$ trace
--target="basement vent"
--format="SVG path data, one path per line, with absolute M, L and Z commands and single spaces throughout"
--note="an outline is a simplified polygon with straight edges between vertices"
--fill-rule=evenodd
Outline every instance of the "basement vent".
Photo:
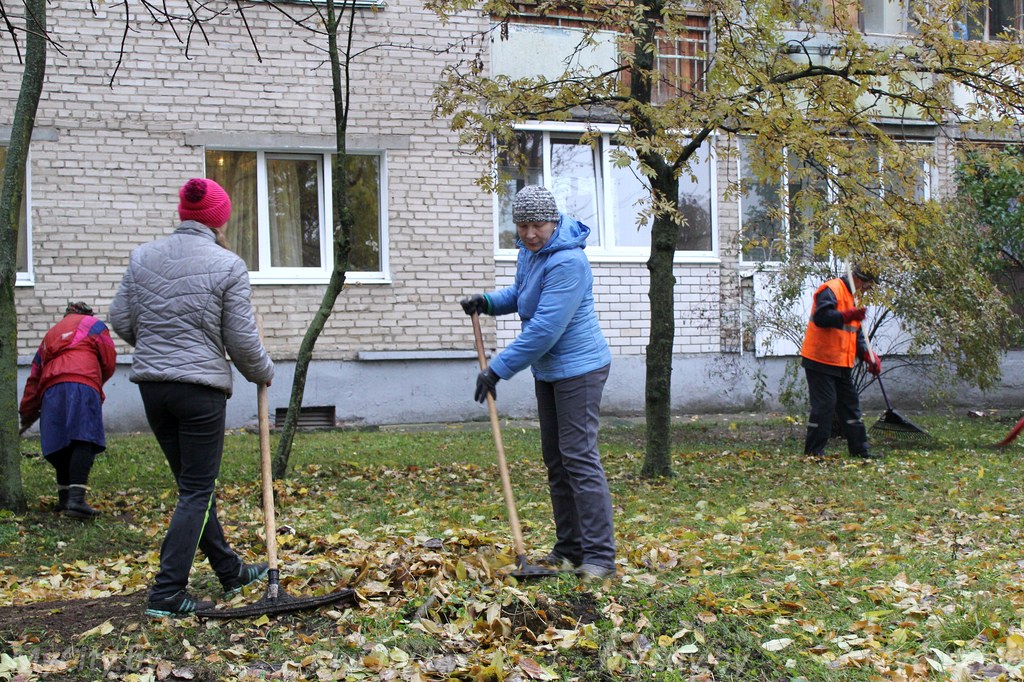
M 297 428 L 331 428 L 335 427 L 335 406 L 305 406 L 300 408 L 299 416 L 297 424 Z M 287 408 L 277 408 L 275 412 L 275 427 L 279 428 L 283 427 L 287 413 Z

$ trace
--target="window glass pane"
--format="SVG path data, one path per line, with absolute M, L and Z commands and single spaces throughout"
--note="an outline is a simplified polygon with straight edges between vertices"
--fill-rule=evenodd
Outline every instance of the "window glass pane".
M 989 0 L 989 4 L 991 8 L 989 20 L 989 39 L 996 39 L 999 34 L 1004 34 L 1015 29 L 1015 0 Z
M 551 177 L 548 185 L 557 200 L 560 210 L 592 228 L 588 244 L 599 245 L 600 228 L 598 206 L 598 181 L 594 150 L 589 144 L 581 144 L 578 138 L 556 138 L 552 135 L 551 144 Z
M 320 227 L 319 162 L 314 159 L 272 157 L 268 155 L 266 163 L 268 188 L 271 266 L 276 267 L 320 267 Z
M 971 4 L 967 10 L 967 37 L 971 40 L 986 40 L 986 33 L 988 10 L 987 4 L 983 1 L 977 5 Z
M 354 271 L 374 272 L 382 270 L 381 260 L 380 199 L 380 160 L 379 156 L 363 155 L 347 155 L 346 166 L 348 180 L 347 195 L 349 205 L 354 221 L 349 261 L 349 268 Z
M 928 157 L 931 151 L 931 146 L 923 143 L 905 143 L 900 143 L 901 149 L 910 157 L 901 166 L 897 166 L 897 161 L 882 159 L 882 172 L 885 194 L 899 196 L 909 201 L 922 202 L 928 199 L 930 190 L 929 186 Z
M 609 218 L 612 222 L 616 246 L 631 247 L 650 245 L 651 230 L 647 221 L 638 228 L 637 219 L 641 211 L 638 201 L 649 197 L 649 180 L 641 175 L 633 154 L 625 147 L 614 145 L 610 149 L 628 154 L 633 160 L 630 166 L 622 167 L 611 165 L 609 182 L 612 204 L 612 214 Z
M 497 160 L 497 168 L 502 184 L 499 192 L 498 237 L 498 247 L 502 249 L 515 249 L 517 238 L 516 230 L 511 217 L 512 200 L 518 191 L 528 185 L 543 185 L 543 135 L 538 132 L 518 132 L 519 151 L 523 156 L 522 165 L 510 158 L 510 154 L 500 153 Z
M 863 24 L 863 30 L 868 33 L 891 34 L 896 34 L 904 32 L 904 6 L 907 0 L 863 0 L 862 20 Z
M 19 215 L 19 221 L 17 231 L 16 262 L 16 272 L 28 272 L 27 208 L 28 191 L 27 172 L 26 173 L 26 180 L 25 193 L 22 199 Z M 0 146 L 0 169 L 3 169 L 6 163 L 7 153 L 7 147 Z
M 206 175 L 224 188 L 231 200 L 232 208 L 231 218 L 222 229 L 233 251 L 245 261 L 248 270 L 255 271 L 259 269 L 257 208 L 258 204 L 257 185 L 257 156 L 255 152 L 242 152 L 206 150 Z
M 745 141 L 741 141 L 741 188 L 742 254 L 744 261 L 779 261 L 783 258 L 785 246 L 785 234 L 780 212 L 780 188 L 777 184 L 759 182 L 750 167 L 748 147 Z
M 819 208 L 828 200 L 828 189 L 826 176 L 822 169 L 814 163 L 803 160 L 796 153 L 789 153 L 787 157 L 788 177 L 788 213 L 790 224 L 790 232 L 794 239 L 800 239 L 809 258 L 816 262 L 828 262 L 828 253 L 816 253 L 814 249 L 829 228 L 828 224 L 814 221 L 815 216 L 820 214 Z
M 681 228 L 676 248 L 682 251 L 709 251 L 713 248 L 712 237 L 711 204 L 711 167 L 709 146 L 705 144 L 700 148 L 691 161 L 690 172 L 683 172 L 679 181 L 679 206 L 684 222 Z

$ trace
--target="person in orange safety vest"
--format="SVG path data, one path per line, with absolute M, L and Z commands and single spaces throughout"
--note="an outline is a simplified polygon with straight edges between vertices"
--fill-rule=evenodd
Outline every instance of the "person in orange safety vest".
M 806 455 L 822 457 L 832 430 L 833 414 L 839 417 L 851 456 L 875 460 L 881 456 L 871 452 L 860 408 L 858 391 L 852 380 L 852 371 L 857 357 L 865 362 L 870 373 L 877 375 L 881 373 L 881 359 L 868 348 L 861 325 L 866 315 L 866 308 L 857 306 L 848 281 L 842 277 L 825 281 L 816 291 L 801 350 L 801 364 L 805 371 L 809 391 L 810 407 L 804 451 Z M 876 276 L 865 268 L 855 267 L 852 273 L 854 288 L 859 291 L 867 291 L 876 281 Z

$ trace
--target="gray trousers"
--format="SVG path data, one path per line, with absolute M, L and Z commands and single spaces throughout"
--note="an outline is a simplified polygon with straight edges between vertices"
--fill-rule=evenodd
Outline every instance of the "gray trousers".
M 600 402 L 609 371 L 609 365 L 586 374 L 554 382 L 535 380 L 543 458 L 546 466 L 556 532 L 554 551 L 576 564 L 585 563 L 611 568 L 615 566 L 615 546 L 610 492 L 597 447 Z

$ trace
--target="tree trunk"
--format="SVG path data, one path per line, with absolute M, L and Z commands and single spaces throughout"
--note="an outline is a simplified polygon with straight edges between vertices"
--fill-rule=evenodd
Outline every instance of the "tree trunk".
M 333 0 L 327 1 L 328 50 L 329 54 L 335 110 L 337 152 L 332 159 L 332 214 L 334 257 L 332 274 L 319 307 L 305 334 L 297 355 L 288 410 L 279 441 L 272 472 L 274 479 L 283 478 L 286 474 L 303 398 L 306 379 L 315 344 L 331 313 L 344 284 L 348 267 L 353 220 L 347 204 L 347 189 L 346 142 L 348 99 L 348 77 L 342 81 L 340 56 L 337 35 L 339 23 Z M 343 2 L 342 7 L 348 7 L 351 15 L 351 3 Z M 348 27 L 349 37 L 352 30 L 351 22 Z
M 679 229 L 678 221 L 660 211 L 655 211 L 652 227 L 650 258 L 647 263 L 650 279 L 648 293 L 651 325 L 646 357 L 645 403 L 646 431 L 646 449 L 642 477 L 671 477 L 671 387 L 672 353 L 674 342 L 674 257 Z M 632 113 L 630 124 L 641 139 L 655 139 L 657 127 L 649 120 L 645 107 L 651 103 L 654 84 L 652 78 L 657 33 L 660 22 L 661 4 L 659 0 L 641 0 L 642 20 L 633 25 L 634 36 L 637 40 L 630 76 L 630 99 L 640 104 Z M 650 188 L 653 206 L 659 206 L 666 198 L 671 205 L 678 203 L 678 181 L 669 162 L 653 150 L 637 154 L 654 172 Z
M 679 224 L 667 216 L 656 216 L 652 225 L 651 254 L 647 263 L 650 278 L 649 289 L 649 300 L 651 324 L 646 354 L 645 414 L 646 418 L 646 450 L 642 473 L 646 477 L 667 477 L 672 475 L 671 460 L 671 382 L 675 319 L 674 310 L 674 257 L 679 230 Z M 655 197 L 678 197 L 678 182 L 669 174 L 660 174 L 652 180 L 652 192 Z
M 0 193 L 0 305 L 0 431 L 0 508 L 19 512 L 26 508 L 20 468 L 21 453 L 19 432 L 17 382 L 17 313 L 15 305 L 16 257 L 19 221 L 25 186 L 26 163 L 37 109 L 43 88 L 46 63 L 46 0 L 25 0 L 26 43 L 25 60 L 20 92 L 15 111 Z

